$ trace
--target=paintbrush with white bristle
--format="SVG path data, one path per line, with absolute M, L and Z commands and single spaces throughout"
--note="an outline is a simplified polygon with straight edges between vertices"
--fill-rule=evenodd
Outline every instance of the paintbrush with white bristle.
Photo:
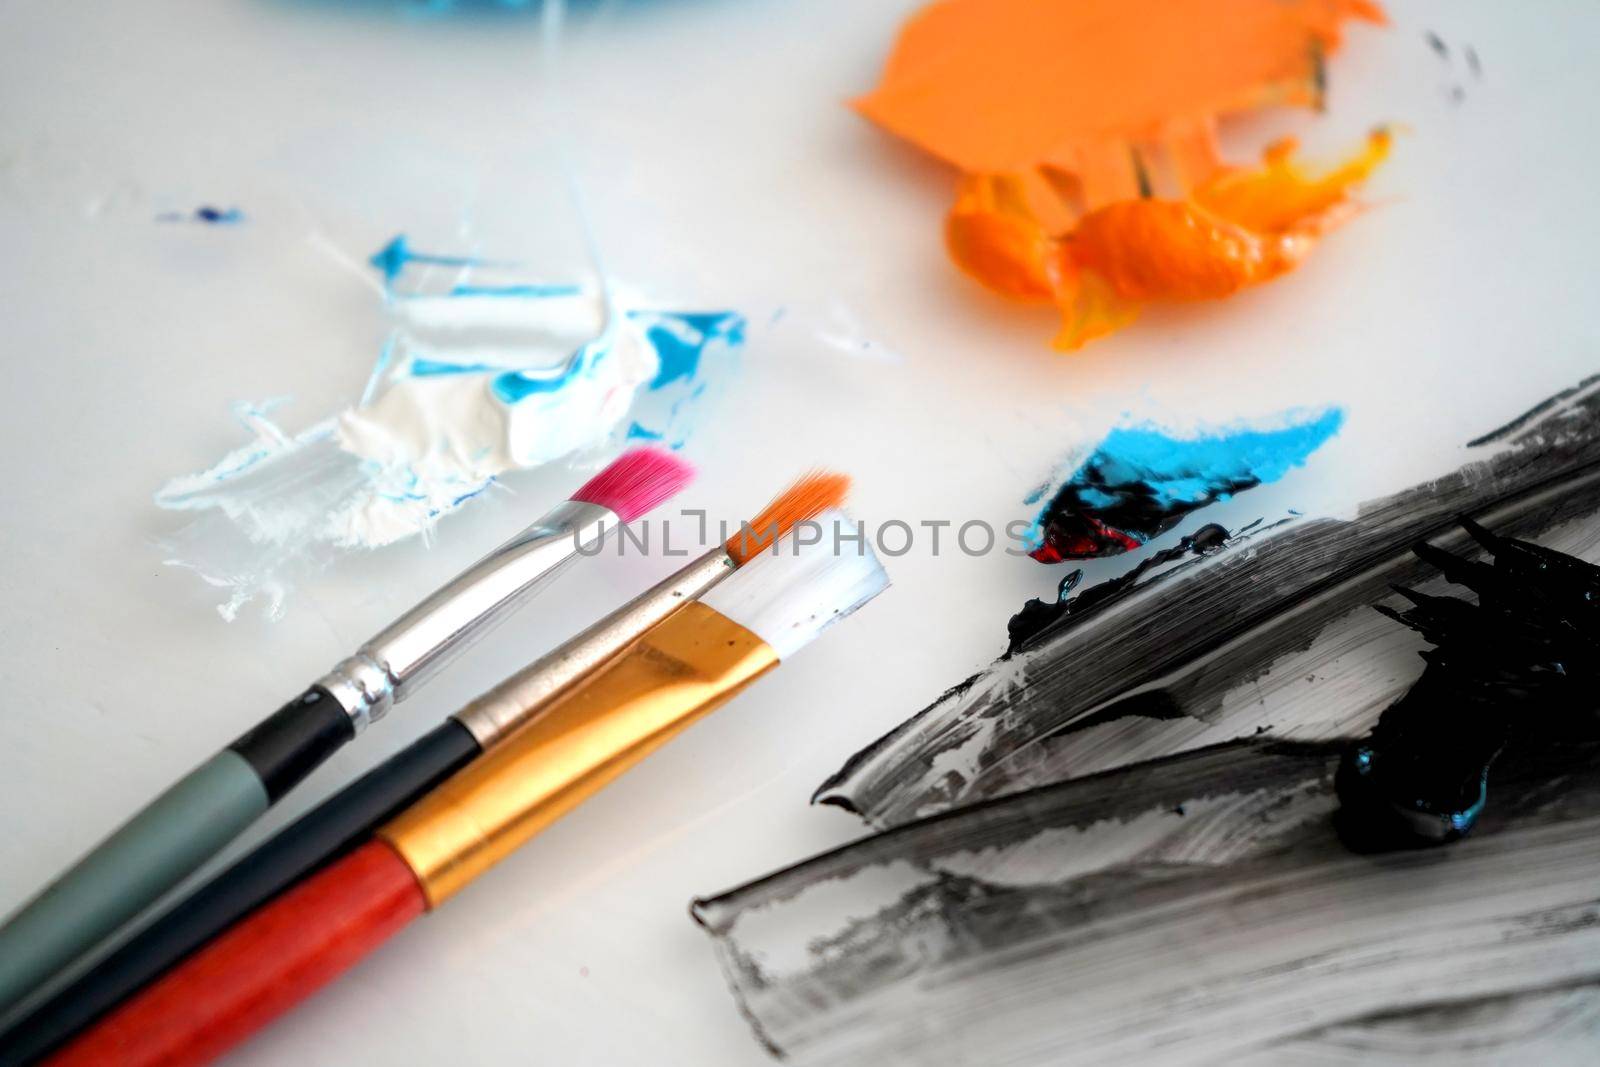
M 206 762 L 136 815 L 0 927 L 0 1013 L 108 937 L 216 853 L 302 779 L 391 706 L 406 697 L 609 532 L 670 498 L 692 479 L 691 467 L 670 452 L 646 447 L 626 452 L 561 504 L 417 605 L 292 701 Z
M 840 553 L 839 541 L 804 544 L 792 536 L 648 631 L 619 656 L 556 700 L 504 741 L 379 829 L 375 838 L 256 911 L 92 1027 L 48 1062 L 59 1067 L 117 1062 L 125 1067 L 200 1064 L 221 1055 L 352 966 L 408 923 L 453 896 L 485 871 L 693 722 L 712 711 L 887 587 L 887 576 L 864 540 L 851 540 L 856 550 Z

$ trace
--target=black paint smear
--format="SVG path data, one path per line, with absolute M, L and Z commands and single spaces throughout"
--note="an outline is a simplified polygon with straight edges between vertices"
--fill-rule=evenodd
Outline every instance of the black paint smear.
M 1066 604 L 1025 609 L 1009 653 L 853 756 L 818 788 L 812 800 L 843 807 L 880 827 L 1144 758 L 1271 728 L 1274 736 L 1359 737 L 1415 680 L 1404 655 L 1411 648 L 1369 607 L 1390 595 L 1390 584 L 1428 581 L 1433 574 L 1409 550 L 1419 540 L 1434 538 L 1446 550 L 1467 546 L 1455 518 L 1465 513 L 1510 536 L 1527 537 L 1567 528 L 1573 551 L 1588 551 L 1593 530 L 1581 523 L 1600 509 L 1600 375 L 1476 440 L 1500 446 L 1478 463 L 1363 506 L 1354 519 L 1300 519 L 1264 537 L 1170 563 L 1128 582 L 1078 591 Z M 1306 669 L 1274 668 L 1313 647 L 1325 631 L 1342 634 L 1351 651 L 1402 657 L 1356 686 L 1306 685 Z M 1157 691 L 1165 695 L 1150 707 L 1182 709 L 1178 720 L 1133 714 L 1107 719 L 1107 711 L 1134 695 Z M 1268 699 L 1293 711 L 1274 723 L 1255 712 Z
M 691 915 L 712 939 L 739 1007 L 767 1048 L 795 1063 L 971 1062 L 1074 1063 L 1216 1060 L 1290 1046 L 1315 1046 L 1331 1027 L 1347 1027 L 1332 1051 L 1348 1053 L 1367 1026 L 1388 1026 L 1410 1011 L 1425 1019 L 1448 999 L 1493 998 L 1520 1025 L 1515 1009 L 1562 985 L 1590 990 L 1585 1015 L 1600 1001 L 1600 955 L 1592 951 L 1600 860 L 1600 732 L 1592 722 L 1561 745 L 1509 749 L 1496 766 L 1496 799 L 1466 846 L 1377 857 L 1353 854 L 1338 836 L 1335 777 L 1348 741 L 1302 744 L 1254 740 L 1230 742 L 1017 793 L 908 822 L 726 892 L 692 902 Z M 1536 1027 L 1509 1025 L 1474 1029 L 1477 1056 L 1514 1052 L 1543 1037 Z
M 1448 60 L 1449 56 L 1449 48 L 1442 38 L 1436 33 L 1428 30 L 1425 34 L 1425 38 L 1431 49 L 1442 59 Z
M 1057 600 L 1049 603 L 1039 599 L 1030 600 L 1008 622 L 1009 645 L 1005 656 L 1010 657 L 1029 642 L 1075 612 L 1087 611 L 1138 582 L 1147 572 L 1188 556 L 1198 556 L 1219 550 L 1230 541 L 1229 531 L 1217 524 L 1207 524 L 1169 548 L 1154 552 L 1124 574 L 1091 587 L 1078 596 L 1071 595 L 1083 578 L 1083 570 L 1075 569 L 1065 576 L 1059 585 Z
M 1369 737 L 1345 754 L 1337 780 L 1346 839 L 1355 849 L 1374 850 L 1454 841 L 1471 831 L 1487 805 L 1491 767 L 1509 745 L 1566 744 L 1574 733 L 1593 733 L 1600 704 L 1600 569 L 1572 556 L 1519 540 L 1499 537 L 1468 521 L 1466 531 L 1491 555 L 1492 562 L 1476 562 L 1421 544 L 1415 549 L 1421 558 L 1478 595 L 1478 602 L 1399 589 L 1411 606 L 1403 612 L 1380 606 L 1379 610 L 1423 634 L 1434 646 L 1422 654 L 1428 665 L 1417 684 L 1383 714 Z
M 1254 475 L 1214 479 L 1203 496 L 1193 501 L 1177 502 L 1159 500 L 1157 488 L 1144 482 L 1110 482 L 1092 459 L 1057 492 L 1043 512 L 1040 547 L 1029 554 L 1036 560 L 1047 563 L 1108 557 L 1136 550 L 1151 539 L 1177 526 L 1188 514 L 1262 484 Z
M 1336 781 L 1340 764 L 1410 679 L 1386 677 L 1390 659 L 1362 656 L 1416 640 L 1369 607 L 1396 584 L 1436 578 L 1409 550 L 1423 536 L 1450 550 L 1470 545 L 1455 516 L 1472 511 L 1506 534 L 1540 535 L 1589 554 L 1600 548 L 1600 390 L 1570 390 L 1491 435 L 1502 448 L 1458 472 L 1362 507 L 1354 521 L 1301 520 L 1267 537 L 1184 557 L 1031 609 L 1016 649 L 850 760 L 813 798 L 849 808 L 888 830 L 692 906 L 692 915 L 711 936 L 740 1008 L 768 1049 L 793 1061 L 837 1064 L 991 1059 L 1060 1065 L 1162 1058 L 1220 1059 L 1281 1049 L 1332 1056 L 1438 1017 L 1441 996 L 1493 1005 L 1498 1013 L 1471 1033 L 1475 1055 L 1544 1049 L 1550 1030 L 1528 1025 L 1556 990 L 1572 990 L 1583 1018 L 1600 1006 L 1600 954 L 1593 951 L 1600 869 L 1600 725 L 1593 717 L 1548 715 L 1565 730 L 1559 744 L 1510 744 L 1494 763 L 1495 801 L 1478 814 L 1473 839 L 1457 848 L 1372 856 L 1351 853 Z M 1246 712 L 1272 689 L 1310 694 L 1300 709 L 1334 705 L 1318 739 L 1295 743 L 1257 736 Z M 1448 578 L 1486 584 L 1492 576 L 1468 560 L 1445 567 Z M 1237 729 L 1240 739 L 1200 747 L 1183 730 Z M 1551 565 L 1556 557 L 1532 547 L 1518 559 Z M 1448 985 L 1418 981 L 1421 965 Z M 1428 616 L 1434 630 L 1460 618 Z
M 1481 79 L 1482 73 L 1482 68 L 1480 59 L 1477 53 L 1473 47 L 1467 46 L 1465 49 L 1465 55 L 1469 70 L 1472 75 L 1475 79 Z

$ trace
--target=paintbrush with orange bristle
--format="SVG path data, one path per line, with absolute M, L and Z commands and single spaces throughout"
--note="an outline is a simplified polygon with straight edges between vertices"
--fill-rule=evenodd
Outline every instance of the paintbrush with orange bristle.
M 815 473 L 801 477 L 728 540 L 450 716 L 444 723 L 315 809 L 172 908 L 0 1037 L 0 1067 L 29 1063 L 66 1040 L 281 891 L 365 841 L 375 827 L 492 747 L 578 682 L 611 661 L 633 641 L 684 608 L 766 550 L 793 527 L 841 504 L 850 483 L 844 475 Z

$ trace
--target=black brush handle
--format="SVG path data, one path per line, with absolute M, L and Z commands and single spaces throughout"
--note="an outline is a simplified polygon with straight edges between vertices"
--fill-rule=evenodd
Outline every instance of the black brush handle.
M 315 686 L 234 741 L 228 748 L 247 763 L 260 780 L 269 804 L 274 804 L 355 736 L 353 724 L 344 706 L 321 686 Z
M 21 1067 L 46 1055 L 199 948 L 293 884 L 363 842 L 373 830 L 479 754 L 480 748 L 470 732 L 453 717 L 296 821 L 170 909 L 91 969 L 0 1036 L 0 1067 Z M 255 751 L 270 756 L 274 750 L 269 738 L 256 744 Z M 293 775 L 293 758 L 277 761 L 275 765 Z M 262 774 L 268 784 L 280 775 Z

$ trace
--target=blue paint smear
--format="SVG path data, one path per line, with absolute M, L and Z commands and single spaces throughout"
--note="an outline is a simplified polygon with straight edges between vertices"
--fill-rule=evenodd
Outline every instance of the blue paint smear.
M 1153 428 L 1114 429 L 1082 469 L 1096 471 L 1101 480 L 1114 484 L 1140 481 L 1149 485 L 1158 504 L 1171 505 L 1203 501 L 1222 482 L 1253 481 L 1258 484 L 1275 481 L 1302 462 L 1341 428 L 1344 413 L 1333 408 L 1308 421 L 1274 430 L 1245 430 L 1187 440 L 1175 439 Z
M 646 338 L 658 354 L 659 369 L 635 404 L 629 436 L 636 440 L 654 440 L 674 449 L 683 448 L 708 397 L 726 385 L 738 362 L 738 350 L 746 340 L 747 319 L 733 311 L 675 312 L 636 310 L 628 313 L 630 320 L 644 328 Z
M 744 316 L 732 311 L 678 312 L 634 309 L 623 312 L 631 324 L 641 329 L 658 358 L 658 370 L 636 398 L 629 428 L 620 434 L 629 439 L 658 441 L 676 449 L 686 443 L 694 410 L 735 361 L 733 351 L 745 342 L 747 325 Z M 513 370 L 477 362 L 464 362 L 418 357 L 405 364 L 403 373 L 413 377 L 488 375 L 491 394 L 503 404 L 514 405 L 534 397 L 558 393 L 578 379 L 593 373 L 612 352 L 615 338 L 611 329 L 579 348 L 563 365 Z M 370 264 L 382 273 L 388 293 L 410 264 L 418 263 L 465 268 L 490 265 L 478 257 L 418 252 L 402 232 L 369 258 Z M 585 290 L 582 285 L 528 283 L 485 285 L 459 282 L 441 294 L 453 299 L 548 298 L 580 296 Z M 387 347 L 378 369 L 392 367 L 392 354 Z
M 386 283 L 392 284 L 411 262 L 450 266 L 479 266 L 482 261 L 474 257 L 446 256 L 412 251 L 406 235 L 399 234 L 369 259 L 369 263 L 383 274 Z
M 158 222 L 196 222 L 211 225 L 236 225 L 243 222 L 245 218 L 244 212 L 235 206 L 225 209 L 207 205 L 203 205 L 191 213 L 175 212 L 166 212 L 156 216 Z
M 575 284 L 555 284 L 541 285 L 529 284 L 498 286 L 485 286 L 462 284 L 453 287 L 449 292 L 449 296 L 460 297 L 549 298 L 576 296 L 582 293 L 582 287 Z
M 709 346 L 718 341 L 736 347 L 745 341 L 746 321 L 742 315 L 730 311 L 681 313 L 635 311 L 628 313 L 633 320 L 652 322 L 647 328 L 647 338 L 658 353 L 660 368 L 648 387 L 653 391 L 679 381 L 693 381 L 699 372 L 701 362 Z
M 529 370 L 509 371 L 501 374 L 493 380 L 490 387 L 493 394 L 504 403 L 513 405 L 531 396 L 557 391 L 579 376 L 589 373 L 610 352 L 611 338 L 603 336 L 581 347 L 562 369 L 554 373 Z
M 504 371 L 503 367 L 486 364 L 467 364 L 436 360 L 415 359 L 409 364 L 408 373 L 415 377 L 432 377 L 489 373 Z
M 1275 420 L 1276 429 L 1237 428 L 1191 438 L 1177 438 L 1153 426 L 1116 428 L 1065 481 L 1037 517 L 1030 534 L 1034 558 L 1047 562 L 1105 556 L 1132 550 L 1175 525 L 1186 514 L 1256 486 L 1279 480 L 1340 430 L 1344 412 L 1331 408 L 1312 412 L 1289 412 Z
M 532 0 L 462 0 L 413 0 L 420 9 L 430 14 L 447 14 L 459 11 L 471 11 L 475 9 L 489 9 L 522 10 L 532 7 Z

